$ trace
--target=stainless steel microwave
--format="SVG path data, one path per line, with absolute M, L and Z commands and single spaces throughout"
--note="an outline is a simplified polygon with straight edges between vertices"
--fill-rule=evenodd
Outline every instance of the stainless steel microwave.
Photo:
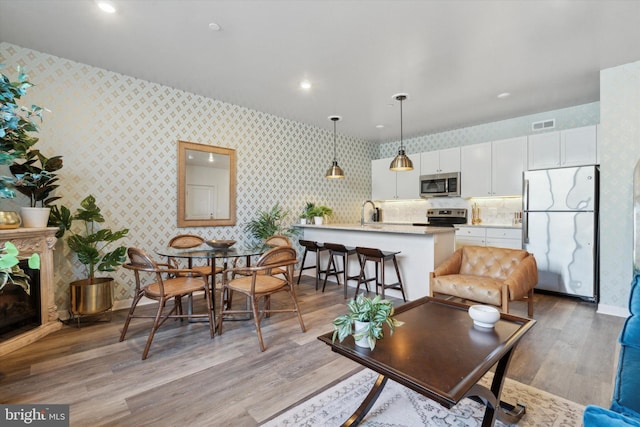
M 424 198 L 443 196 L 460 196 L 460 172 L 455 172 L 451 173 L 447 173 L 427 175 L 420 175 L 420 196 Z

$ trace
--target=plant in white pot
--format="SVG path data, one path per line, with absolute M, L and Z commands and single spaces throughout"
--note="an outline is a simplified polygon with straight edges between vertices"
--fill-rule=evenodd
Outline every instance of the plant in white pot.
M 404 323 L 399 321 L 393 317 L 394 312 L 393 303 L 388 300 L 383 300 L 380 295 L 376 295 L 372 300 L 363 294 L 359 294 L 356 299 L 353 299 L 347 303 L 348 313 L 337 317 L 333 322 L 334 332 L 332 338 L 334 342 L 337 337 L 341 343 L 348 335 L 353 335 L 356 345 L 362 347 L 368 347 L 372 350 L 375 348 L 376 340 L 384 338 L 383 325 L 387 324 L 392 335 L 396 326 L 400 326 Z
M 89 194 L 81 203 L 75 214 L 71 216 L 70 210 L 64 206 L 53 206 L 50 224 L 59 227 L 58 238 L 62 237 L 67 230 L 72 233 L 67 239 L 67 243 L 70 249 L 77 254 L 78 260 L 86 266 L 87 278 L 71 282 L 71 297 L 70 312 L 74 315 L 82 315 L 95 314 L 109 310 L 112 306 L 112 285 L 113 279 L 109 277 L 95 277 L 96 272 L 111 272 L 126 261 L 127 248 L 123 245 L 107 252 L 107 247 L 114 242 L 123 238 L 128 234 L 129 230 L 125 229 L 117 231 L 99 227 L 105 220 L 93 196 Z M 72 226 L 73 221 L 81 221 L 83 226 L 79 232 L 73 231 Z
M 309 214 L 313 217 L 316 225 L 320 225 L 324 222 L 325 218 L 331 217 L 333 214 L 333 210 L 325 205 L 317 205 L 312 207 Z
M 22 207 L 21 212 L 24 227 L 47 227 L 50 211 L 50 205 L 61 197 L 51 195 L 59 186 L 55 172 L 61 169 L 63 165 L 62 156 L 46 157 L 37 149 L 30 149 L 21 156 L 22 162 L 15 161 L 9 168 L 16 179 L 14 185 L 19 192 L 29 197 L 30 204 L 28 208 Z

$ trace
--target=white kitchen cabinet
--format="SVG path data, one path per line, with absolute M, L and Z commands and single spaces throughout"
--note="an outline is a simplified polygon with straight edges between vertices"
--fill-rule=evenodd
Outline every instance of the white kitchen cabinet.
M 522 194 L 522 174 L 526 166 L 526 157 L 527 141 L 526 136 L 471 145 L 462 147 L 461 154 L 461 176 L 462 184 L 461 189 L 462 197 L 513 196 Z
M 522 177 L 523 173 L 526 169 L 527 141 L 527 137 L 519 137 L 496 141 L 493 141 L 491 145 L 492 151 L 492 163 L 491 167 L 492 175 L 491 196 L 513 196 L 522 194 Z
M 466 245 L 489 246 L 504 248 L 521 249 L 522 245 L 521 229 L 517 228 L 484 227 L 480 226 L 472 226 L 470 227 L 460 226 L 456 228 L 455 236 L 456 238 L 456 249 Z
M 561 132 L 561 166 L 565 167 L 597 164 L 597 133 L 596 126 L 587 126 L 566 130 Z
M 528 136 L 528 170 L 597 164 L 597 130 L 595 125 L 535 135 Z
M 373 160 L 371 168 L 372 188 L 371 199 L 373 200 L 408 199 L 416 199 L 420 197 L 419 192 L 420 158 L 419 154 L 407 155 L 412 160 L 414 167 L 413 171 L 397 172 L 389 171 L 389 166 L 394 157 Z
M 486 246 L 486 232 L 484 227 L 468 227 L 460 226 L 456 227 L 455 236 L 455 248 L 458 249 L 463 246 L 469 245 L 482 246 Z
M 486 228 L 486 246 L 517 249 L 522 249 L 522 230 L 518 228 Z
M 422 175 L 455 172 L 460 172 L 460 160 L 461 155 L 459 147 L 420 153 L 420 174 Z
M 491 195 L 491 142 L 464 146 L 461 149 L 461 197 L 479 197 Z

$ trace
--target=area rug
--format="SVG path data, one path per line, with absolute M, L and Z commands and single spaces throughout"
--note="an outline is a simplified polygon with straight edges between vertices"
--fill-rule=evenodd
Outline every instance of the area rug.
M 484 413 L 484 406 L 469 399 L 463 399 L 459 404 L 448 410 L 437 403 L 389 379 L 382 393 L 371 410 L 360 425 L 374 427 L 453 426 L 480 426 Z M 378 376 L 375 372 L 365 369 L 319 394 L 314 396 L 264 424 L 265 427 L 297 426 L 330 427 L 340 426 L 355 410 L 365 398 Z M 581 426 L 584 406 L 506 378 L 502 396 L 505 401 L 514 404 L 518 402 L 526 406 L 526 413 L 517 425 L 521 427 L 542 426 L 546 427 L 555 426 Z M 490 377 L 484 377 L 481 382 L 485 385 L 489 385 Z M 497 426 L 506 425 L 498 421 Z

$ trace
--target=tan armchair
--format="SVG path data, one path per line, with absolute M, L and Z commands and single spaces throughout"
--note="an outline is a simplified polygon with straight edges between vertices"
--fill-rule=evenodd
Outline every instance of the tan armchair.
M 456 251 L 430 274 L 430 296 L 441 294 L 453 296 L 463 299 L 500 307 L 503 312 L 508 313 L 509 309 L 509 301 L 524 300 L 528 301 L 528 316 L 533 317 L 533 290 L 538 280 L 537 266 L 533 255 L 524 250 L 477 246 L 464 246 Z

